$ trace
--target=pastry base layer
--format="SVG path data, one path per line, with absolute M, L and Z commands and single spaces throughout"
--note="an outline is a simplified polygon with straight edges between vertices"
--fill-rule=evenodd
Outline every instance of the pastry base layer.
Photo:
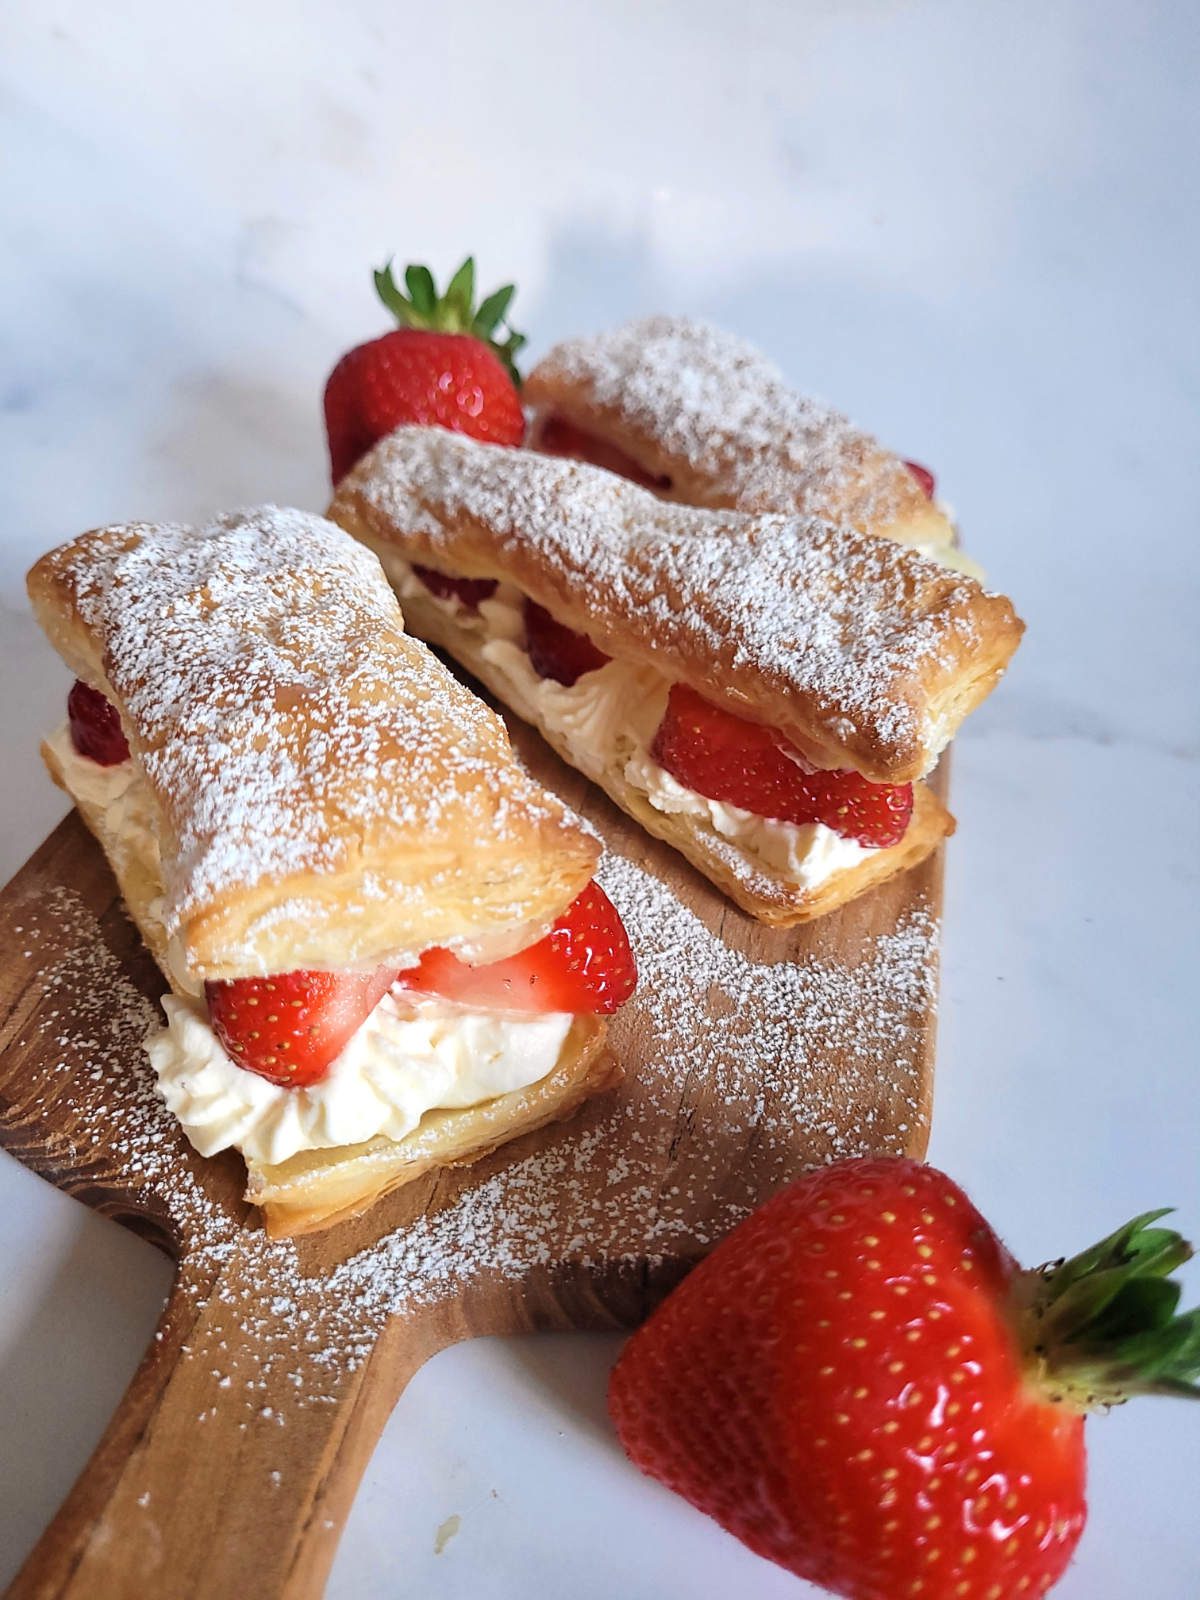
M 263 1210 L 267 1231 L 274 1237 L 292 1237 L 319 1230 L 360 1213 L 388 1193 L 438 1168 L 472 1164 L 514 1139 L 571 1116 L 585 1100 L 617 1083 L 623 1074 L 604 1046 L 606 1026 L 602 1018 L 582 1015 L 576 1019 L 554 1071 L 532 1085 L 466 1109 L 429 1111 L 410 1135 L 398 1142 L 379 1138 L 354 1147 L 303 1152 L 276 1166 L 247 1163 L 249 1176 L 246 1199 Z
M 514 1138 L 573 1114 L 584 1100 L 616 1083 L 623 1074 L 604 1048 L 607 1026 L 602 1017 L 582 1015 L 575 1019 L 555 1069 L 537 1083 L 472 1107 L 430 1110 L 402 1141 L 378 1138 L 360 1145 L 303 1152 L 276 1166 L 247 1162 L 248 1182 L 245 1198 L 262 1209 L 268 1233 L 276 1238 L 313 1232 L 362 1212 L 383 1196 L 437 1167 L 472 1164 Z M 154 862 L 106 824 L 105 808 L 74 794 L 50 745 L 42 743 L 42 755 L 52 780 L 67 792 L 109 862 L 133 922 L 173 988 L 177 988 L 169 965 L 167 941 L 155 907 L 163 892 Z
M 923 783 L 914 784 L 914 813 L 903 838 L 897 845 L 876 851 L 853 866 L 835 871 L 821 884 L 802 889 L 779 878 L 716 829 L 707 818 L 662 812 L 624 779 L 623 767 L 585 773 L 623 810 L 652 834 L 672 846 L 741 908 L 768 926 L 784 928 L 811 921 L 831 912 L 898 873 L 921 862 L 955 829 L 954 817 Z M 440 606 L 407 594 L 403 602 L 406 619 L 413 632 L 448 651 L 503 702 L 507 702 L 504 677 L 482 654 L 483 640 L 459 626 Z M 535 726 L 563 760 L 579 770 L 566 739 L 539 719 Z

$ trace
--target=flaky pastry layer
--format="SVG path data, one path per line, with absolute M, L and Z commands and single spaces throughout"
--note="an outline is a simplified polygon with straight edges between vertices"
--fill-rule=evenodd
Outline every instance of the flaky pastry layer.
M 875 782 L 907 782 L 927 773 L 966 715 L 996 684 L 1024 629 L 1008 600 L 906 547 L 844 527 L 786 516 L 754 516 L 671 505 L 609 472 L 578 462 L 482 444 L 444 430 L 402 427 L 375 447 L 340 485 L 329 514 L 358 539 L 454 575 L 507 580 L 613 657 L 649 665 L 740 715 L 778 730 L 820 768 L 853 768 Z
M 358 1146 L 301 1153 L 278 1165 L 248 1163 L 247 1200 L 262 1208 L 269 1234 L 276 1237 L 291 1237 L 314 1231 L 357 1214 L 384 1196 L 434 1169 L 472 1164 L 510 1141 L 573 1115 L 587 1099 L 617 1084 L 623 1073 L 604 1047 L 606 1025 L 600 1017 L 579 1016 L 567 1037 L 558 1063 L 551 1073 L 533 1084 L 467 1109 L 430 1111 L 403 1141 L 376 1139 Z
M 559 343 L 529 374 L 522 399 L 535 413 L 529 441 L 535 450 L 548 423 L 556 416 L 627 455 L 650 477 L 668 480 L 659 493 L 687 505 L 812 516 L 911 543 L 949 544 L 954 534 L 947 517 L 930 501 L 903 462 L 836 411 L 796 394 L 775 365 L 744 340 L 697 320 L 660 315 L 635 321 L 603 334 Z
M 339 968 L 381 962 L 442 943 L 495 959 L 538 938 L 592 877 L 598 843 L 516 763 L 501 721 L 409 635 L 377 560 L 328 522 L 303 513 L 269 507 L 219 518 L 205 528 L 130 523 L 93 531 L 48 554 L 29 573 L 28 588 L 38 619 L 72 670 L 116 705 L 134 758 L 153 796 L 163 882 L 162 920 L 179 962 L 197 979 L 223 979 L 309 967 Z
M 472 1163 L 504 1144 L 550 1122 L 570 1117 L 584 1100 L 619 1081 L 621 1070 L 605 1050 L 606 1022 L 598 1016 L 576 1017 L 554 1070 L 540 1081 L 473 1107 L 431 1110 L 402 1141 L 376 1138 L 364 1144 L 305 1152 L 273 1166 L 247 1160 L 248 1182 L 245 1199 L 262 1208 L 268 1231 L 277 1238 L 312 1232 L 365 1210 L 383 1195 L 438 1167 Z M 176 988 L 161 916 L 162 886 L 155 861 L 137 839 L 110 827 L 105 807 L 72 790 L 68 776 L 48 741 L 41 749 L 52 779 L 72 797 L 85 823 L 105 852 L 131 917 L 169 982 Z
M 162 920 L 163 887 L 158 863 L 136 838 L 111 826 L 107 807 L 90 800 L 72 787 L 69 776 L 51 742 L 42 741 L 40 751 L 50 777 L 70 798 L 82 819 L 101 847 L 119 887 L 127 911 L 143 941 L 168 981 L 178 986 L 172 971 L 168 936 Z
M 746 912 L 768 925 L 783 928 L 818 919 L 927 857 L 955 829 L 955 819 L 931 790 L 921 783 L 914 785 L 914 811 L 903 838 L 896 845 L 872 851 L 853 865 L 837 869 L 817 885 L 802 887 L 784 880 L 732 840 L 719 833 L 708 816 L 665 812 L 654 806 L 646 794 L 626 781 L 623 761 L 587 773 L 617 805 L 652 834 L 671 845 Z M 484 637 L 458 625 L 446 608 L 410 595 L 403 603 L 414 627 L 453 656 L 502 701 L 508 687 L 505 675 L 483 654 Z M 570 765 L 578 765 L 568 739 L 540 717 L 535 725 L 560 757 Z

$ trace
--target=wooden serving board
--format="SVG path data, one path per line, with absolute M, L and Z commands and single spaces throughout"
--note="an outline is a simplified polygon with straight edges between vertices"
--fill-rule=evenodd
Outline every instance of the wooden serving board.
M 744 1213 L 804 1168 L 846 1154 L 925 1153 L 932 1074 L 940 857 L 808 928 L 772 933 L 737 911 L 669 849 L 650 839 L 519 726 L 513 737 L 534 772 L 591 820 L 609 846 L 602 879 L 626 920 L 642 966 L 639 994 L 614 1022 L 610 1039 L 626 1079 L 575 1119 L 508 1146 L 473 1168 L 443 1172 L 394 1194 L 365 1216 L 300 1242 L 270 1242 L 241 1200 L 241 1161 L 196 1157 L 157 1099 L 139 1044 L 164 983 L 125 916 L 102 854 L 72 814 L 1 894 L 0 1144 L 51 1182 L 156 1241 L 179 1262 L 174 1289 L 143 1362 L 92 1459 L 10 1590 L 13 1600 L 137 1600 L 161 1594 L 176 1600 L 314 1600 L 322 1591 L 356 1486 L 384 1422 L 411 1374 L 433 1353 L 464 1337 L 532 1330 L 630 1326 Z

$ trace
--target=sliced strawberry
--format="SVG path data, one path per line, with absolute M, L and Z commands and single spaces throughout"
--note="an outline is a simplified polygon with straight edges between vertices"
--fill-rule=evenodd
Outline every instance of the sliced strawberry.
M 469 611 L 477 612 L 481 602 L 492 597 L 497 588 L 497 580 L 487 579 L 456 578 L 429 567 L 413 563 L 412 570 L 426 588 L 437 597 L 444 600 L 456 600 Z
M 594 881 L 586 887 L 543 939 L 512 958 L 472 967 L 442 947 L 427 951 L 418 966 L 400 973 L 398 984 L 475 1009 L 541 1014 L 553 1012 L 609 1014 L 627 1001 L 637 982 L 636 963 L 620 916 L 603 890 Z
M 68 696 L 68 722 L 74 748 L 81 755 L 103 766 L 116 765 L 128 759 L 130 753 L 117 710 L 105 696 L 81 680 L 76 680 Z
M 569 629 L 538 604 L 526 597 L 523 607 L 526 649 L 534 668 L 541 677 L 551 679 L 565 686 L 572 686 L 580 677 L 605 665 L 611 659 L 586 636 Z
M 854 771 L 813 770 L 783 738 L 766 727 L 743 720 L 712 704 L 686 685 L 676 684 L 671 689 L 667 709 L 650 748 L 653 759 L 685 786 L 706 797 L 772 819 L 799 825 L 820 822 L 844 837 L 869 847 L 882 848 L 896 844 L 903 837 L 913 810 L 912 785 L 872 784 Z
M 619 448 L 576 426 L 560 416 L 551 415 L 540 426 L 535 446 L 540 452 L 584 461 L 603 468 L 652 490 L 663 491 L 671 487 L 670 476 L 649 474 L 635 461 Z
M 936 481 L 933 473 L 924 466 L 912 461 L 905 461 L 904 464 L 919 484 L 926 496 L 930 501 L 934 500 L 936 489 Z
M 319 1081 L 395 980 L 394 968 L 382 967 L 371 973 L 298 970 L 280 975 L 207 983 L 205 989 L 211 1024 L 224 1049 L 238 1065 L 283 1088 L 301 1088 Z

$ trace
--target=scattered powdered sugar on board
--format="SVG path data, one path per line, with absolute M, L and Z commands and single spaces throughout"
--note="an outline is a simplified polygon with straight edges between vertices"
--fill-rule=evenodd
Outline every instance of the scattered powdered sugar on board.
M 193 1156 L 159 1098 L 140 1042 L 156 1010 L 133 985 L 83 902 L 68 890 L 52 890 L 24 908 L 21 936 L 38 968 L 40 1042 L 30 1058 L 43 1065 L 32 1109 L 61 1098 L 87 1137 L 46 1151 L 29 1138 L 25 1148 L 45 1166 L 78 1174 L 81 1187 L 101 1151 L 115 1160 L 133 1197 L 129 1207 L 156 1215 L 182 1251 L 182 1279 L 199 1311 L 214 1292 L 228 1324 L 228 1357 L 202 1352 L 212 1376 L 210 1406 L 242 1405 L 255 1426 L 285 1427 L 291 1406 L 328 1402 L 341 1377 L 360 1366 L 388 1318 L 444 1302 L 491 1274 L 516 1284 L 563 1261 L 576 1270 L 650 1267 L 698 1255 L 798 1168 L 799 1132 L 828 1159 L 904 1148 L 905 1128 L 875 1126 L 880 1085 L 899 1091 L 918 1080 L 912 1070 L 935 994 L 936 922 L 919 904 L 851 964 L 814 958 L 763 965 L 729 947 L 651 873 L 623 858 L 609 854 L 599 876 L 628 926 L 641 967 L 636 1035 L 615 1018 L 613 1046 L 636 1038 L 639 1054 L 621 1087 L 543 1138 L 541 1148 L 464 1180 L 453 1198 L 324 1270 L 307 1266 L 304 1242 L 271 1241 L 256 1226 L 244 1227 L 225 1166 Z M 743 1170 L 729 1171 L 731 1132 L 738 1134 Z M 914 1129 L 923 1111 L 913 1103 L 908 1109 Z
M 924 507 L 923 494 L 902 462 L 830 406 L 797 394 L 777 366 L 747 341 L 703 321 L 657 314 L 601 334 L 570 339 L 554 347 L 530 375 L 526 393 L 534 404 L 553 403 L 557 394 L 581 400 L 586 415 L 594 408 L 620 425 L 623 443 L 643 439 L 655 452 L 654 464 L 687 470 L 697 502 L 755 512 L 795 511 L 836 520 L 844 518 L 865 529 L 882 527 Z
M 130 1191 L 152 1197 L 157 1203 L 150 1208 L 173 1238 L 185 1246 L 195 1233 L 232 1240 L 238 1228 L 235 1219 L 216 1208 L 184 1154 L 185 1137 L 158 1096 L 153 1073 L 142 1046 L 147 1031 L 162 1020 L 160 1009 L 136 987 L 110 948 L 92 912 L 75 892 L 58 886 L 21 907 L 27 959 L 40 966 L 34 981 L 39 997 L 36 1019 L 37 1040 L 19 1039 L 41 1071 L 36 1094 L 21 1103 L 25 1112 L 59 1105 L 76 1114 L 81 1133 L 76 1143 L 56 1128 L 51 1152 L 56 1163 L 85 1174 L 92 1154 L 101 1150 L 114 1158 Z
M 722 1145 L 705 1142 L 705 1116 L 724 1136 L 737 1129 L 754 1138 L 755 1171 L 748 1186 L 765 1192 L 765 1174 L 794 1171 L 796 1128 L 818 1129 L 825 1137 L 828 1159 L 880 1152 L 880 1136 L 868 1121 L 848 1135 L 843 1129 L 845 1099 L 881 1073 L 905 1081 L 921 1041 L 915 1026 L 934 1006 L 937 926 L 926 907 L 915 908 L 856 966 L 814 961 L 760 965 L 730 949 L 652 875 L 628 860 L 609 855 L 598 876 L 622 915 L 639 958 L 642 1060 L 629 1064 L 631 1077 L 607 1100 L 606 1115 L 499 1170 L 432 1216 L 426 1216 L 335 1269 L 331 1279 L 361 1303 L 389 1310 L 451 1293 L 464 1276 L 487 1270 L 516 1278 L 565 1258 L 584 1265 L 655 1261 L 674 1251 L 687 1256 L 713 1243 L 750 1208 L 722 1164 Z M 668 1186 L 664 1187 L 660 1134 L 665 1110 L 690 1127 Z M 708 1196 L 712 1209 L 699 1230 L 695 1225 L 697 1196 Z M 839 1075 L 824 1076 L 835 1052 L 845 1059 Z

